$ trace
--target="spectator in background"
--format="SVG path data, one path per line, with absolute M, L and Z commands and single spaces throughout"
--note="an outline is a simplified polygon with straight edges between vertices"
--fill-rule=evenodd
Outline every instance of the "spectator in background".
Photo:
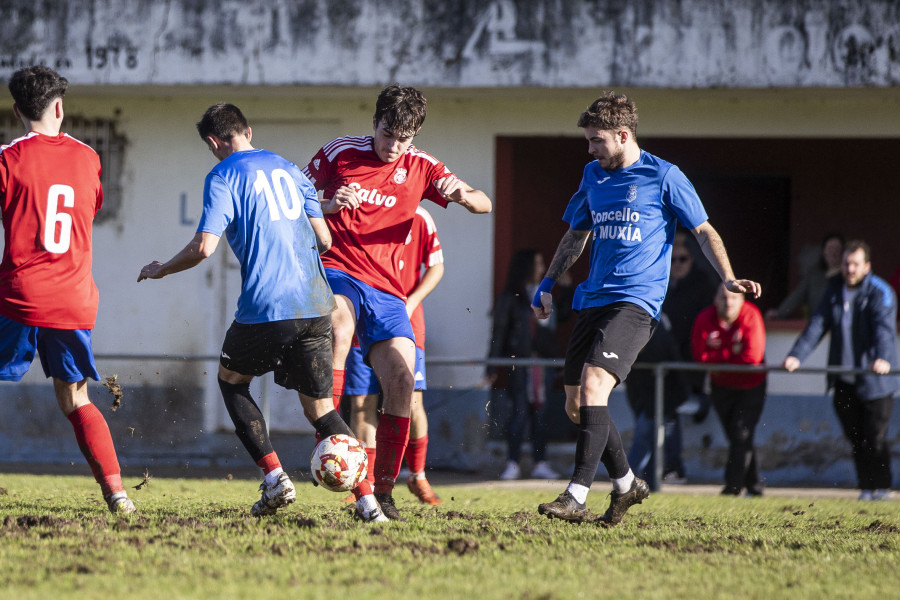
M 678 352 L 676 361 L 693 362 L 691 347 L 691 330 L 697 315 L 712 303 L 716 290 L 716 283 L 702 263 L 696 259 L 697 240 L 684 229 L 679 227 L 676 231 L 673 241 L 669 283 L 661 310 L 669 319 L 671 334 Z M 702 422 L 709 411 L 709 400 L 704 390 L 706 376 L 703 372 L 692 371 L 681 373 L 680 377 L 686 387 L 685 396 L 667 400 L 667 407 L 674 405 L 672 410 L 676 410 L 691 396 L 696 406 L 692 412 L 695 422 Z M 671 482 L 683 482 L 686 476 L 681 456 L 681 433 L 679 416 L 677 411 L 670 420 L 667 416 L 667 436 L 672 435 L 666 455 L 666 469 L 664 478 Z
M 670 318 L 672 334 L 679 348 L 681 359 L 685 361 L 692 361 L 691 342 L 691 333 L 694 322 L 698 314 L 712 303 L 716 290 L 716 283 L 705 270 L 695 260 L 691 245 L 695 243 L 684 229 L 678 229 L 673 242 L 670 279 L 661 311 Z M 698 383 L 692 381 L 692 389 L 702 389 L 703 378 L 701 373 Z
M 840 233 L 829 233 L 824 237 L 819 258 L 811 267 L 797 286 L 775 309 L 771 309 L 766 312 L 766 319 L 787 319 L 796 313 L 798 309 L 804 309 L 803 314 L 804 319 L 815 310 L 826 288 L 829 278 L 840 274 L 845 239 Z
M 505 285 L 495 302 L 492 314 L 493 324 L 489 354 L 490 358 L 557 358 L 560 353 L 555 337 L 555 320 L 537 320 L 531 308 L 531 299 L 536 291 L 545 269 L 544 258 L 536 249 L 523 249 L 516 252 L 510 261 Z M 510 402 L 510 413 L 506 431 L 507 447 L 507 463 L 500 480 L 512 480 L 521 478 L 521 446 L 524 440 L 526 422 L 530 423 L 533 465 L 530 477 L 540 479 L 556 479 L 560 477 L 546 461 L 547 424 L 546 406 L 547 390 L 544 367 L 487 367 L 487 378 L 495 382 L 500 369 L 505 369 L 506 385 L 500 393 Z
M 691 329 L 701 310 L 710 305 L 716 292 L 716 283 L 709 274 L 694 258 L 692 247 L 697 242 L 683 229 L 677 229 L 672 246 L 672 264 L 666 296 L 661 309 L 670 319 L 672 335 L 678 348 L 679 360 L 687 362 L 693 361 L 691 350 Z M 699 400 L 700 406 L 696 420 L 702 421 L 709 409 L 709 402 L 702 389 L 707 375 L 697 371 L 683 373 L 690 392 Z
M 763 494 L 759 469 L 759 463 L 754 445 L 754 432 L 764 406 L 766 387 L 766 372 L 720 372 L 712 371 L 711 376 L 711 399 L 729 442 L 729 449 L 725 472 L 725 485 L 722 495 L 739 495 L 745 487 L 747 496 L 758 496 Z M 764 363 L 765 343 L 765 329 L 761 313 L 755 305 L 745 301 L 744 295 L 732 293 L 719 285 L 713 305 L 701 312 L 693 326 L 692 345 L 695 360 L 704 363 L 740 365 L 759 365 Z
M 632 444 L 628 454 L 628 461 L 637 476 L 652 482 L 655 472 L 654 460 L 655 440 L 655 373 L 647 369 L 633 369 L 625 386 L 626 395 L 635 418 L 634 434 Z M 685 471 L 681 455 L 681 430 L 677 408 L 687 399 L 688 387 L 684 372 L 667 371 L 664 384 L 664 410 L 665 442 L 663 467 L 664 481 L 668 483 L 686 483 Z M 640 363 L 654 363 L 683 360 L 671 331 L 671 324 L 666 313 L 660 313 L 659 326 L 636 359 Z
M 870 374 L 828 375 L 828 386 L 834 388 L 834 407 L 845 434 L 850 441 L 860 489 L 859 500 L 885 500 L 889 498 L 892 479 L 890 448 L 887 435 L 894 395 L 900 388 L 900 377 L 888 374 L 898 363 L 896 297 L 889 285 L 871 272 L 870 249 L 864 241 L 851 241 L 846 244 L 843 255 L 842 275 L 831 278 L 817 309 L 784 361 L 784 368 L 793 372 L 807 358 L 825 335 L 830 332 L 828 365 L 870 370 Z

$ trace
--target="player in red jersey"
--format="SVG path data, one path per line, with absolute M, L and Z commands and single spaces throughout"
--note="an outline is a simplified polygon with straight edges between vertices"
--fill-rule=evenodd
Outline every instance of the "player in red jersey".
M 384 395 L 383 413 L 376 434 L 378 450 L 375 465 L 375 499 L 368 493 L 368 481 L 357 489 L 357 515 L 367 522 L 378 506 L 389 519 L 403 519 L 393 502 L 392 492 L 408 440 L 410 424 L 410 407 L 414 383 L 415 344 L 399 273 L 399 260 L 419 202 L 425 197 L 443 207 L 454 201 L 473 213 L 489 213 L 492 203 L 484 192 L 471 188 L 432 156 L 415 148 L 411 143 L 425 119 L 426 101 L 420 90 L 391 85 L 379 93 L 373 118 L 374 136 L 337 138 L 320 149 L 303 171 L 323 194 L 322 207 L 332 233 L 333 247 L 322 259 L 339 308 L 332 314 L 334 333 L 334 394 L 337 402 L 342 394 L 345 362 L 355 330 L 364 356 L 377 375 Z
M 433 218 L 424 207 L 418 206 L 411 231 L 407 238 L 400 266 L 401 281 L 407 294 L 406 304 L 415 338 L 416 356 L 414 375 L 415 382 L 412 402 L 409 441 L 405 454 L 405 461 L 410 472 L 406 486 L 423 504 L 438 505 L 441 501 L 424 475 L 428 443 L 428 422 L 423 403 L 423 390 L 427 389 L 425 362 L 425 319 L 421 302 L 432 292 L 442 278 L 444 270 L 442 250 Z M 365 365 L 357 342 L 352 348 L 346 362 L 345 393 L 349 401 L 351 411 L 350 424 L 357 437 L 365 443 L 370 464 L 374 464 L 376 453 L 376 436 L 379 384 L 373 370 Z M 371 469 L 368 474 L 369 483 L 374 483 L 374 473 Z M 344 501 L 354 500 L 352 495 Z
M 136 509 L 124 490 L 110 430 L 101 412 L 88 400 L 87 377 L 99 380 L 90 342 L 98 307 L 98 291 L 92 277 L 92 222 L 102 203 L 99 156 L 93 149 L 60 131 L 64 115 L 63 100 L 68 81 L 48 67 L 34 66 L 14 72 L 8 86 L 14 101 L 13 111 L 26 128 L 26 135 L 0 148 L 0 195 L 5 245 L 0 270 L 0 380 L 21 381 L 38 351 L 45 375 L 52 378 L 58 404 L 73 426 L 76 438 L 109 507 L 113 513 L 132 513 Z

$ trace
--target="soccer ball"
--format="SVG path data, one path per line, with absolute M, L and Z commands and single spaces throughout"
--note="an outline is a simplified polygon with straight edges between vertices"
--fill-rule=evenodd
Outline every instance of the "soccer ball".
M 368 461 L 364 445 L 358 439 L 342 434 L 335 434 L 321 440 L 314 449 L 311 458 L 311 468 L 312 476 L 317 483 L 326 489 L 335 492 L 346 492 L 358 486 L 365 478 L 367 473 Z

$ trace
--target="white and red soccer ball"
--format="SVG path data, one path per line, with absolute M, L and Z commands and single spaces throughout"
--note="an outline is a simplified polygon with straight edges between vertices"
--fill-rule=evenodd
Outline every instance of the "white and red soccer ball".
M 311 470 L 313 479 L 325 489 L 335 492 L 344 492 L 349 491 L 356 487 L 366 478 L 368 463 L 365 447 L 358 439 L 342 434 L 335 434 L 321 440 L 314 449 L 311 458 Z

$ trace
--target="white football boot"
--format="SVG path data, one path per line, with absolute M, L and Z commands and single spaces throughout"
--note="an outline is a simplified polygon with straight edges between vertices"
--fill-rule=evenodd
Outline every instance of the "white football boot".
M 260 485 L 261 498 L 251 507 L 251 515 L 255 517 L 274 515 L 277 510 L 294 502 L 296 498 L 296 493 L 295 488 L 287 473 L 280 473 L 274 485 L 268 486 L 265 481 Z

